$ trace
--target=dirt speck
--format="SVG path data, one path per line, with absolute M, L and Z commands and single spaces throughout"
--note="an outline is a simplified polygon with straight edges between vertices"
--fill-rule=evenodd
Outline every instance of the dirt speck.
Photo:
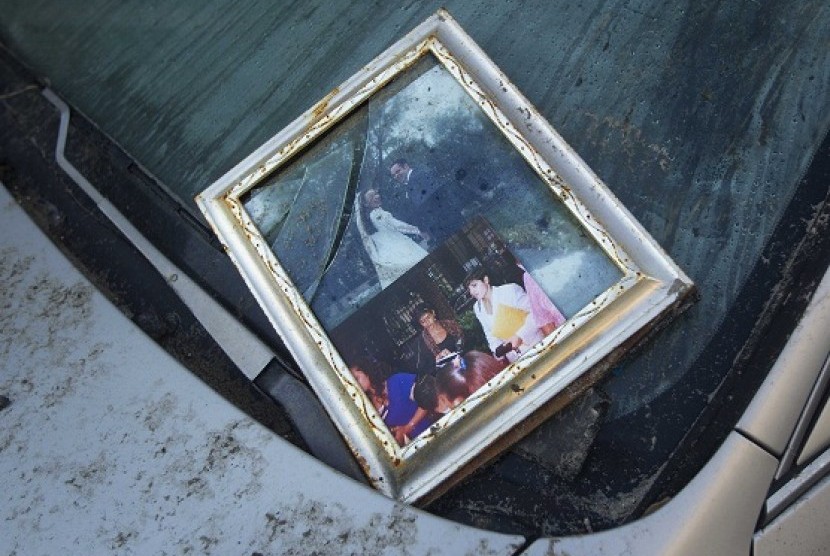
M 364 554 L 387 553 L 411 554 L 410 547 L 417 546 L 417 528 L 415 511 L 404 505 L 396 504 L 391 512 L 386 514 L 376 513 L 366 517 L 340 504 L 323 504 L 318 501 L 301 499 L 292 502 L 287 500 L 284 506 L 265 514 L 264 533 L 261 538 L 267 543 L 262 546 L 252 546 L 252 550 L 266 553 L 270 550 L 279 549 L 280 553 L 288 555 L 312 554 Z

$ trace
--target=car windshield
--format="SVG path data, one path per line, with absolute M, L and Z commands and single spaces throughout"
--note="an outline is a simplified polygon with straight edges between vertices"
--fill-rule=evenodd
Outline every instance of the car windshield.
M 826 47 L 830 10 L 824 1 L 810 0 L 798 4 L 729 2 L 608 4 L 487 2 L 360 3 L 182 2 L 163 8 L 156 3 L 78 2 L 74 4 L 1 1 L 0 38 L 7 49 L 122 149 L 178 208 L 142 225 L 165 228 L 165 219 L 179 219 L 203 237 L 207 229 L 192 198 L 443 4 L 506 75 L 556 129 L 699 288 L 700 299 L 612 369 L 592 390 L 520 443 L 427 507 L 438 515 L 492 529 L 538 535 L 576 534 L 610 527 L 642 515 L 650 505 L 677 492 L 714 451 L 763 378 L 810 292 L 827 265 L 826 201 L 829 183 L 814 178 L 827 168 L 827 134 L 830 123 L 830 50 Z M 231 302 L 244 283 L 229 273 L 210 287 L 215 295 Z M 188 239 L 172 238 L 158 242 L 172 259 L 188 261 Z M 129 193 L 121 192 L 124 213 L 131 217 Z M 451 177 L 462 180 L 474 170 L 461 167 Z M 239 311 L 259 315 L 254 305 Z

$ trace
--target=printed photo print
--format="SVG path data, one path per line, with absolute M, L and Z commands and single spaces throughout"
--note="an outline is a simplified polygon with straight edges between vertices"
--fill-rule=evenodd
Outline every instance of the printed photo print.
M 504 368 L 565 323 L 566 317 L 484 218 L 479 215 L 415 265 L 332 331 L 331 338 L 358 383 L 401 445 L 407 443 L 501 372 Z
M 458 403 L 620 279 L 622 273 L 446 68 L 427 54 L 291 161 L 242 197 L 244 207 L 371 400 L 401 444 L 417 436 L 437 417 Z

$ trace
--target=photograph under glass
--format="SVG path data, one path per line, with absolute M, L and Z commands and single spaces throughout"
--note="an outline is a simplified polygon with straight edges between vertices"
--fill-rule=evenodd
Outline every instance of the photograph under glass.
M 466 399 L 619 280 L 624 275 L 446 68 L 428 53 L 292 160 L 241 198 L 246 211 L 333 343 L 365 395 L 401 446 L 405 445 Z

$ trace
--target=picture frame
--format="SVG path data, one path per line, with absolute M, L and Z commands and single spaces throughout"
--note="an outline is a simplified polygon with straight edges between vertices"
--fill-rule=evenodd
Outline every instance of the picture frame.
M 693 283 L 445 10 L 440 10 L 338 87 L 196 197 L 197 204 L 363 468 L 370 483 L 386 495 L 404 502 L 426 501 L 523 436 L 601 377 L 611 364 L 692 300 Z M 449 377 L 462 378 L 464 394 L 450 394 Z M 471 377 L 482 364 L 486 369 L 476 382 Z M 547 307 L 562 317 L 541 317 Z

